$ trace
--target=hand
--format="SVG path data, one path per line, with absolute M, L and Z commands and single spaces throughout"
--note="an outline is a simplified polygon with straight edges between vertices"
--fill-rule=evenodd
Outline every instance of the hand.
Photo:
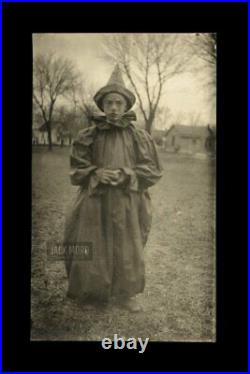
M 116 171 L 118 176 L 115 180 L 114 180 L 110 182 L 111 185 L 116 186 L 121 184 L 125 182 L 127 178 L 127 175 L 122 171 L 124 170 L 118 170 Z
M 95 174 L 96 174 L 100 182 L 104 184 L 114 184 L 112 183 L 118 181 L 120 172 L 120 170 L 113 170 L 101 168 L 100 168 L 96 170 L 95 169 Z

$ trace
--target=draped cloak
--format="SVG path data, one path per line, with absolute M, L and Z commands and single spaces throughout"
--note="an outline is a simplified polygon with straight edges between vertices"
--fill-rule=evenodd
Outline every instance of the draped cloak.
M 152 217 L 151 204 L 148 188 L 156 183 L 162 175 L 162 170 L 154 142 L 150 135 L 144 130 L 136 128 L 130 121 L 123 119 L 118 123 L 110 124 L 104 118 L 93 122 L 92 126 L 80 131 L 72 146 L 70 161 L 71 169 L 70 173 L 71 183 L 79 186 L 77 197 L 66 218 L 64 238 L 64 243 L 91 243 L 91 258 L 84 260 L 66 250 L 65 264 L 68 277 L 68 296 L 79 299 L 93 298 L 106 301 L 110 296 L 125 296 L 130 297 L 143 291 L 145 284 L 144 248 L 150 230 Z M 97 168 L 120 169 L 128 176 L 126 183 L 120 186 L 113 186 L 100 183 L 97 176 L 94 172 Z

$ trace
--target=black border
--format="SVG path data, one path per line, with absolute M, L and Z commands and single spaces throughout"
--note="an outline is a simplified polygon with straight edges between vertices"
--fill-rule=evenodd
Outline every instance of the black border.
M 247 371 L 247 163 L 247 3 L 3 3 L 3 160 L 4 186 L 3 203 L 4 207 L 3 284 L 3 371 L 179 371 Z M 217 257 L 218 343 L 149 343 L 146 352 L 140 356 L 137 352 L 123 351 L 103 351 L 100 343 L 60 342 L 29 342 L 30 269 L 31 145 L 30 139 L 31 119 L 31 83 L 32 61 L 31 32 L 119 32 L 218 32 L 218 92 L 217 183 Z

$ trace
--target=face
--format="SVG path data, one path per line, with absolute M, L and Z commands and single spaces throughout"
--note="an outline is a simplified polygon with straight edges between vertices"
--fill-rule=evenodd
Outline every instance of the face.
M 103 100 L 103 108 L 106 115 L 108 119 L 114 120 L 118 120 L 126 111 L 127 104 L 126 103 L 126 99 L 121 95 L 117 93 L 110 93 L 105 96 Z

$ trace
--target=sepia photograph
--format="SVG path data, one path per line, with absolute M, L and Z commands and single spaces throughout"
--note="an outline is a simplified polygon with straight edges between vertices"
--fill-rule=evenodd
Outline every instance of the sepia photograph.
M 216 91 L 217 33 L 33 33 L 32 151 L 32 240 L 31 263 L 31 341 L 100 341 L 104 349 L 137 349 L 139 353 L 144 353 L 148 342 L 216 342 Z

